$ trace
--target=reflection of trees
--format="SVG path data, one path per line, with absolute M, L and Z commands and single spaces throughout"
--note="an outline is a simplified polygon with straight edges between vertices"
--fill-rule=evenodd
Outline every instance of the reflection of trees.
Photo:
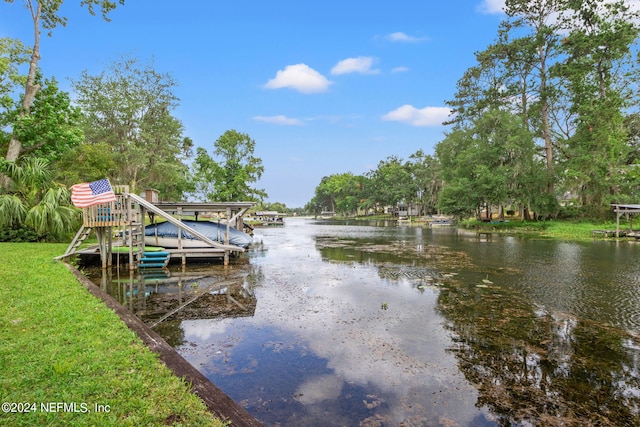
M 606 425 L 615 426 L 638 425 L 640 421 L 640 403 L 639 340 L 618 329 L 564 315 L 550 314 L 534 308 L 527 302 L 503 289 L 482 288 L 454 283 L 441 291 L 437 307 L 448 320 L 448 326 L 455 334 L 455 351 L 461 369 L 469 381 L 476 385 L 480 393 L 478 405 L 490 407 L 499 417 L 503 425 L 526 422 L 536 425 Z
M 172 321 L 167 321 L 160 324 L 154 329 L 171 347 L 175 348 L 184 344 L 185 342 L 184 330 L 180 327 L 181 321 L 179 320 L 170 320 Z

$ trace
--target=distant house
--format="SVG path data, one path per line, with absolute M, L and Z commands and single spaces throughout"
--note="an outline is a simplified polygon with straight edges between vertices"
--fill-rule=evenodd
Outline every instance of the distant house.
M 395 216 L 401 217 L 418 216 L 421 214 L 421 209 L 419 205 L 415 204 L 399 204 L 392 208 L 391 213 Z

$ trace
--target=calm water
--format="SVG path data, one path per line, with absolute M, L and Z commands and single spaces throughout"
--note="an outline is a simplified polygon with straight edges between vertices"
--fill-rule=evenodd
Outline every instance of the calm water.
M 601 241 L 574 243 L 470 233 L 459 230 L 320 222 L 291 218 L 283 228 L 257 229 L 253 248 L 244 260 L 227 269 L 217 266 L 172 273 L 170 278 L 104 278 L 102 284 L 169 341 L 192 364 L 267 426 L 417 426 L 640 425 L 640 244 L 624 242 Z M 177 314 L 163 319 L 173 309 Z

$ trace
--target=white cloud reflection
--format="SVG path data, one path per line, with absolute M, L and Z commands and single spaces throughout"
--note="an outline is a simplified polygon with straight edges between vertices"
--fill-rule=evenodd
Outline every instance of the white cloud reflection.
M 407 280 L 392 282 L 380 278 L 376 267 L 367 264 L 325 262 L 315 248 L 315 241 L 301 233 L 287 233 L 289 240 L 273 242 L 274 235 L 263 239 L 271 244 L 265 257 L 253 260 L 259 264 L 264 280 L 257 289 L 258 303 L 254 317 L 243 320 L 226 319 L 214 327 L 215 321 L 198 321 L 182 322 L 186 341 L 197 341 L 208 334 L 206 330 L 222 331 L 226 328 L 228 334 L 242 335 L 243 328 L 276 328 L 280 334 L 301 340 L 318 357 L 326 360 L 332 374 L 300 378 L 296 399 L 308 405 L 337 400 L 345 382 L 380 391 L 390 417 L 397 423 L 410 418 L 419 410 L 438 419 L 450 419 L 465 426 L 485 412 L 475 407 L 478 391 L 466 381 L 458 368 L 455 356 L 445 350 L 451 346 L 451 339 L 435 309 L 438 295 L 436 289 L 427 289 L 421 293 Z M 207 361 L 205 356 L 193 354 L 197 350 L 189 349 L 189 360 L 196 366 Z M 388 310 L 380 309 L 383 302 L 387 302 Z

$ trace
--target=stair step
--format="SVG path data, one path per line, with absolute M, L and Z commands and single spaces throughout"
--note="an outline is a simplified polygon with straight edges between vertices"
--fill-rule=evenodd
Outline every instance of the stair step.
M 162 262 L 166 262 L 168 258 L 141 258 L 140 261 L 142 263 L 150 262 L 153 263 Z
M 166 257 L 170 255 L 170 252 L 162 251 L 153 252 L 145 251 L 144 254 L 147 257 Z
M 138 266 L 138 268 L 152 268 L 163 267 L 166 265 L 163 263 L 140 263 Z

